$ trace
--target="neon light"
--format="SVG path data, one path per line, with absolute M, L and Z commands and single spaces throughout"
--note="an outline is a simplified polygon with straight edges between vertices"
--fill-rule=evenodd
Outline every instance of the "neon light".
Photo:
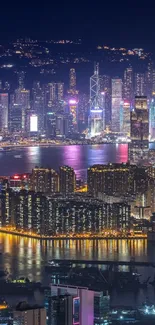
M 95 109 L 97 110 L 94 109 L 90 111 L 93 113 L 101 113 L 104 112 L 100 109 Z
M 20 177 L 18 175 L 14 175 L 13 179 L 14 178 L 15 179 L 19 179 Z
M 69 104 L 77 104 L 77 101 L 75 99 L 71 99 L 70 101 L 69 99 Z

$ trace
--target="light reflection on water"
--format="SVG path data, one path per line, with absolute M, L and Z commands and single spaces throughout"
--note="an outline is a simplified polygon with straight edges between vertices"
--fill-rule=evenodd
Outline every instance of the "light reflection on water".
M 6 268 L 14 275 L 20 276 L 24 275 L 36 280 L 41 280 L 43 276 L 44 264 L 50 259 L 55 258 L 82 259 L 117 260 L 128 260 L 132 257 L 140 261 L 149 261 L 147 240 L 76 240 L 63 240 L 41 241 L 34 239 L 3 234 L 0 234 L 0 249 L 3 253 L 0 257 L 0 266 Z
M 51 167 L 54 169 L 58 170 L 59 166 L 68 165 L 75 169 L 78 178 L 82 178 L 86 179 L 87 169 L 90 165 L 112 162 L 126 162 L 128 159 L 128 144 L 121 144 L 117 145 L 113 144 L 105 144 L 103 145 L 87 145 L 59 146 L 55 146 L 47 148 L 41 147 L 31 147 L 12 150 L 8 152 L 3 152 L 0 156 L 1 175 L 11 175 L 15 173 L 21 173 L 30 172 L 36 165 L 39 166 Z M 18 154 L 21 158 L 16 158 Z

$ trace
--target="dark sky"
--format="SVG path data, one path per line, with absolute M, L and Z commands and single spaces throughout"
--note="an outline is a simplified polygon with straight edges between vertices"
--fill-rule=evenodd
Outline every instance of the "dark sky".
M 42 38 L 75 38 L 80 37 L 91 42 L 102 43 L 106 43 L 110 45 L 135 46 L 140 46 L 145 47 L 150 50 L 155 49 L 155 6 L 154 1 L 146 0 L 126 0 L 122 1 L 116 0 L 89 0 L 91 1 L 83 0 L 62 1 L 56 0 L 47 1 L 40 0 L 33 2 L 28 0 L 19 2 L 13 1 L 10 3 L 3 1 L 0 8 L 0 40 L 7 40 L 18 37 L 28 36 Z

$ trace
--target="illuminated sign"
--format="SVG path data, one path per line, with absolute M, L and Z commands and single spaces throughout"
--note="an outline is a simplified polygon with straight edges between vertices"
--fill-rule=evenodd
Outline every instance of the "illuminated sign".
M 37 132 L 38 130 L 38 116 L 36 115 L 31 115 L 30 118 L 30 132 Z
M 76 105 L 77 103 L 78 102 L 74 99 L 70 99 L 72 100 L 69 100 L 69 104 L 72 105 Z

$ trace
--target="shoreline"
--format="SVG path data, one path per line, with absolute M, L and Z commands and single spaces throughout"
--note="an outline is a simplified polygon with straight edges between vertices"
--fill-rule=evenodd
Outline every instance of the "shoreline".
M 46 241 L 53 240 L 51 241 L 58 240 L 95 240 L 130 240 L 139 239 L 137 240 L 143 239 L 147 239 L 147 235 L 139 236 L 132 236 L 128 237 L 123 236 L 115 237 L 108 237 L 98 236 L 94 237 L 90 236 L 89 237 L 81 236 L 73 237 L 65 236 L 63 237 L 59 236 L 55 237 L 50 236 L 52 237 L 46 236 L 48 237 L 33 235 L 21 233 L 17 231 L 9 231 L 1 228 L 0 231 L 0 233 L 2 233 L 10 235 L 18 236 L 27 238 L 36 239 L 43 241 L 43 240 Z

